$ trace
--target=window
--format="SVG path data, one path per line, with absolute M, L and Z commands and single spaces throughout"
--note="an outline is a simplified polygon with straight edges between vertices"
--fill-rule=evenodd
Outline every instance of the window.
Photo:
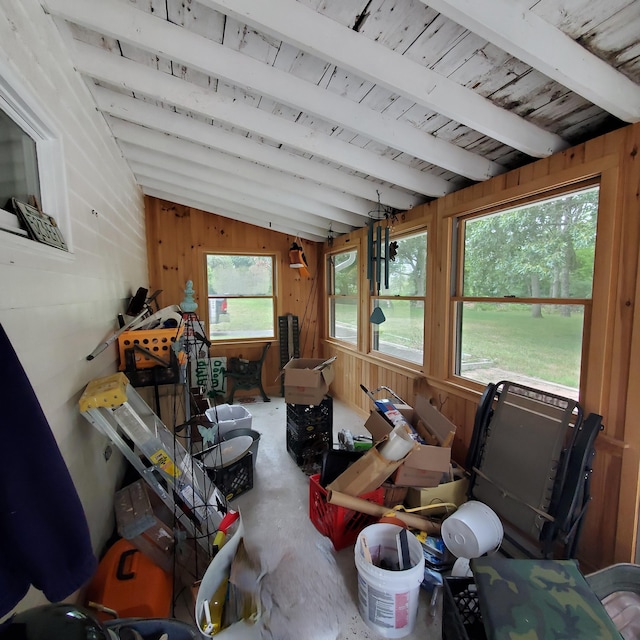
M 35 141 L 31 138 L 4 112 L 0 110 L 0 207 L 8 209 L 7 203 L 13 197 L 23 202 L 28 202 L 31 196 L 35 196 L 40 202 L 40 188 L 38 176 L 37 154 Z
M 40 104 L 17 80 L 10 69 L 2 65 L 0 60 L 0 229 L 20 235 L 27 235 L 22 228 L 15 213 L 6 204 L 14 196 L 18 201 L 30 204 L 33 197 L 44 213 L 53 218 L 68 247 L 70 246 L 70 230 L 63 156 L 60 138 Z M 41 230 L 46 237 L 48 230 L 46 223 Z M 6 240 L 10 234 L 2 234 Z
M 392 239 L 391 248 L 397 243 L 396 252 L 390 251 L 388 265 L 388 288 L 381 286 L 380 293 L 372 298 L 372 347 L 375 351 L 417 364 L 422 365 L 424 357 L 424 339 L 427 256 L 427 232 L 420 233 Z
M 589 186 L 486 215 L 458 219 L 458 246 L 462 255 L 456 288 L 461 294 L 454 297 L 457 337 L 455 363 L 455 375 L 484 384 L 509 379 L 577 399 L 579 394 L 585 320 L 591 307 L 599 186 Z
M 327 257 L 327 273 L 329 300 L 328 311 L 329 319 L 329 336 L 357 346 L 358 338 L 358 254 L 357 249 L 343 252 L 332 254 Z
M 275 255 L 216 254 L 206 254 L 209 338 L 213 341 L 248 339 L 273 339 L 275 335 Z

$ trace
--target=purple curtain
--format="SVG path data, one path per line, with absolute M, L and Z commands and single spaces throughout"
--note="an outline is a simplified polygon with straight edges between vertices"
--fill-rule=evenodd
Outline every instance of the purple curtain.
M 87 523 L 82 505 L 44 413 L 4 329 L 0 324 L 0 614 L 7 614 L 24 596 L 31 585 L 41 590 L 50 602 L 57 602 L 66 598 L 91 578 L 97 567 L 97 560 L 93 552 Z

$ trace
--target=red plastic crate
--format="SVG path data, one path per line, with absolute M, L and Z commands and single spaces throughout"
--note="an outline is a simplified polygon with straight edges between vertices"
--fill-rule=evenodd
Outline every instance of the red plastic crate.
M 309 490 L 309 517 L 318 531 L 331 539 L 334 548 L 338 550 L 354 544 L 360 531 L 369 525 L 377 521 L 378 517 L 351 510 L 327 502 L 327 491 L 319 483 L 320 474 L 310 475 Z M 384 500 L 385 491 L 382 487 L 363 495 L 360 498 L 382 505 Z

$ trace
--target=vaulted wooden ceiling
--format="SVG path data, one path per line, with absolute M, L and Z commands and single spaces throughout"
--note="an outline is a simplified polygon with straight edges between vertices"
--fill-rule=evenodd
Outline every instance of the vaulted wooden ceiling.
M 322 240 L 361 227 L 382 211 L 403 210 L 522 165 L 640 118 L 640 2 L 634 0 L 165 0 L 41 0 L 68 43 L 73 63 L 87 84 L 144 193 L 311 240 Z

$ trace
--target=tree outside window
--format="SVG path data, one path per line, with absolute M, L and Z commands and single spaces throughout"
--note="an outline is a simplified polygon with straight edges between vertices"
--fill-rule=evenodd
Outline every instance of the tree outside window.
M 209 340 L 214 341 L 261 338 L 275 338 L 275 260 L 274 255 L 214 254 L 206 254 Z
M 599 188 L 592 186 L 492 214 L 459 220 L 459 246 L 463 253 L 461 277 L 457 288 L 463 295 L 454 296 L 458 337 L 455 370 L 456 375 L 484 383 L 507 379 L 537 386 L 563 395 L 577 398 L 579 392 L 585 313 L 591 304 Z
M 422 365 L 424 356 L 424 318 L 427 270 L 427 232 L 390 239 L 392 248 L 389 253 L 389 268 L 388 289 L 381 285 L 380 294 L 372 297 L 372 310 L 379 309 L 372 317 L 384 320 L 372 324 L 372 349 L 381 353 L 417 364 Z

